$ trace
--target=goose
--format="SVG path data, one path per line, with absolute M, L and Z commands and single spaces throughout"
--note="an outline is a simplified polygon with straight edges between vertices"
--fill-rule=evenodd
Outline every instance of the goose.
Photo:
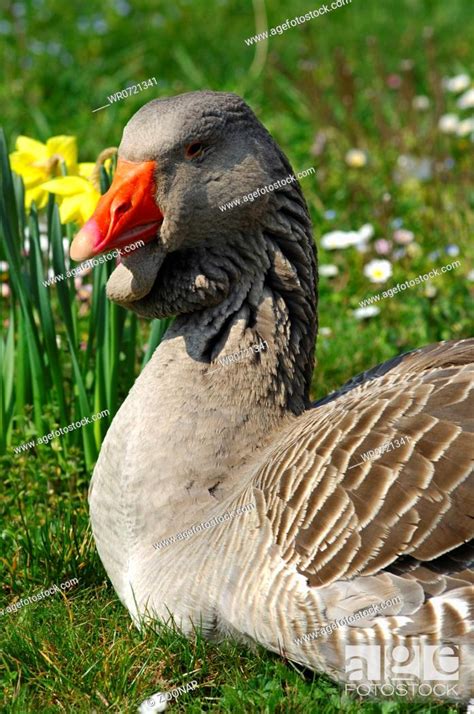
M 98 552 L 115 591 L 137 625 L 150 618 L 173 621 L 190 637 L 197 623 L 208 638 L 257 643 L 348 687 L 392 685 L 401 679 L 393 662 L 397 648 L 425 662 L 424 675 L 409 668 L 405 679 L 429 680 L 435 695 L 466 699 L 472 687 L 472 571 L 472 470 L 474 419 L 468 401 L 474 382 L 474 340 L 449 341 L 416 349 L 364 372 L 315 404 L 309 398 L 317 330 L 317 264 L 309 211 L 289 161 L 248 105 L 234 93 L 200 91 L 154 100 L 141 107 L 124 128 L 114 181 L 70 246 L 70 256 L 78 262 L 117 247 L 123 254 L 107 283 L 107 298 L 145 318 L 176 318 L 114 418 L 102 446 L 89 489 L 90 518 Z

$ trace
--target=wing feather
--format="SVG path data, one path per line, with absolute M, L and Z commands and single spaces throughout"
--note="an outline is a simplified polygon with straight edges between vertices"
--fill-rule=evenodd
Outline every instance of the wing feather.
M 315 587 L 327 586 L 337 581 L 366 576 L 403 572 L 411 579 L 419 577 L 421 586 L 434 595 L 449 582 L 459 585 L 456 575 L 449 581 L 449 574 L 465 567 L 468 550 L 459 550 L 473 537 L 474 491 L 472 484 L 474 453 L 473 393 L 474 389 L 473 339 L 427 347 L 397 358 L 355 378 L 298 418 L 254 477 L 252 487 L 260 492 L 266 518 L 285 561 L 295 563 L 298 571 Z M 399 446 L 376 453 L 381 446 L 395 443 Z M 446 572 L 434 575 L 429 563 Z M 453 610 L 452 616 L 455 629 L 459 627 Z

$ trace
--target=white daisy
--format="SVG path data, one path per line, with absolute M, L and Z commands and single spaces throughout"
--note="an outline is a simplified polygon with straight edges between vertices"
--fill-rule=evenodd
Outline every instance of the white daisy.
M 370 282 L 375 283 L 384 283 L 392 274 L 392 265 L 388 260 L 380 259 L 375 259 L 366 264 L 363 271 L 365 276 L 369 278 Z
M 415 110 L 422 111 L 429 109 L 431 103 L 429 97 L 424 95 L 420 95 L 414 97 L 412 101 L 412 105 Z
M 371 305 L 373 306 L 367 306 L 355 309 L 353 312 L 354 317 L 357 319 L 363 319 L 371 317 L 376 315 L 380 313 L 380 309 L 378 307 Z
M 414 240 L 414 233 L 410 230 L 403 228 L 394 231 L 393 237 L 396 242 L 402 245 L 406 245 L 410 243 Z
M 367 223 L 362 226 L 358 231 L 360 237 L 362 241 L 366 241 L 372 238 L 373 237 L 375 232 L 373 227 L 371 224 Z
M 345 159 L 346 163 L 352 168 L 360 168 L 364 167 L 367 163 L 367 155 L 365 151 L 358 149 L 350 149 L 346 154 Z
M 43 253 L 48 253 L 49 247 L 49 243 L 48 238 L 46 235 L 40 234 L 39 239 L 40 244 L 40 248 Z
M 324 234 L 321 239 L 321 244 L 323 248 L 330 250 L 349 247 L 352 246 L 359 246 L 369 240 L 374 234 L 374 227 L 370 224 L 364 224 L 358 231 L 349 231 L 337 230 Z
M 450 78 L 445 78 L 443 81 L 443 85 L 446 90 L 453 93 L 459 93 L 466 90 L 470 85 L 471 81 L 469 75 L 463 73 Z
M 323 264 L 319 266 L 319 275 L 326 277 L 332 277 L 336 276 L 339 272 L 339 270 L 337 266 L 333 264 Z
M 474 88 L 471 88 L 460 97 L 457 102 L 457 106 L 461 109 L 467 109 L 474 108 Z
M 356 245 L 362 241 L 358 231 L 349 231 L 335 230 L 323 235 L 321 239 L 321 244 L 324 249 L 331 250 L 340 248 L 344 248 Z
M 455 114 L 449 113 L 441 116 L 438 122 L 438 127 L 441 132 L 448 134 L 453 134 L 457 131 L 459 124 L 459 117 Z
M 437 293 L 437 289 L 436 288 L 432 283 L 428 282 L 427 282 L 424 287 L 424 293 L 427 297 L 431 298 L 435 297 Z
M 474 116 L 464 120 L 459 123 L 457 130 L 457 136 L 467 136 L 474 132 Z

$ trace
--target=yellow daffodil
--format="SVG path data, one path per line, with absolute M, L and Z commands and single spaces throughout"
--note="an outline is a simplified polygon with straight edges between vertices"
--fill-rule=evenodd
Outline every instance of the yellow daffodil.
M 78 165 L 78 175 L 92 182 L 97 189 L 101 188 L 100 187 L 100 182 L 97 164 L 93 162 L 83 162 Z M 110 173 L 112 166 L 112 162 L 110 158 L 109 158 L 102 162 L 101 162 L 104 168 Z
M 65 176 L 48 181 L 42 185 L 43 189 L 58 196 L 60 203 L 59 208 L 61 223 L 66 223 L 74 221 L 81 225 L 89 219 L 94 211 L 100 197 L 100 193 L 88 179 L 81 176 Z M 92 166 L 92 170 L 95 164 L 84 164 L 79 166 L 79 171 L 90 176 L 91 171 L 88 167 Z
M 16 143 L 16 150 L 10 154 L 10 161 L 12 170 L 23 178 L 25 185 L 26 192 L 25 201 L 28 209 L 34 200 L 38 208 L 43 208 L 47 202 L 48 194 L 44 187 L 44 182 L 56 176 L 61 176 L 61 162 L 64 161 L 68 174 L 75 174 L 78 170 L 76 137 L 61 135 L 49 138 L 45 144 L 25 136 L 19 136 Z
M 95 167 L 95 162 L 84 162 L 79 164 L 78 169 L 78 173 L 81 177 L 86 179 L 90 181 L 92 177 Z
M 62 223 L 74 221 L 82 225 L 92 214 L 100 197 L 98 171 L 94 162 L 77 163 L 76 137 L 61 135 L 49 138 L 45 144 L 25 136 L 18 137 L 15 151 L 10 154 L 11 169 L 23 178 L 26 190 L 25 203 L 28 210 L 33 201 L 39 209 L 46 207 L 49 192 L 56 195 L 59 204 L 60 216 Z M 116 153 L 116 149 L 110 148 L 101 153 L 99 160 L 109 172 L 112 168 L 111 153 Z M 65 167 L 67 175 L 63 175 L 63 163 Z
M 75 221 L 81 225 L 87 221 L 94 211 L 100 197 L 100 193 L 96 185 L 99 181 L 94 178 L 96 167 L 95 162 L 84 162 L 78 164 L 77 169 L 78 176 L 66 176 L 50 180 L 42 185 L 43 189 L 58 196 L 59 200 L 60 219 L 63 224 L 68 222 Z M 104 163 L 105 168 L 111 169 L 111 160 L 107 159 Z

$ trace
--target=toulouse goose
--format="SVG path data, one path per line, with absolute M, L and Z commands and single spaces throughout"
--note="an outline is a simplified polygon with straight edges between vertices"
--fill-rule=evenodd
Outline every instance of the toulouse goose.
M 146 318 L 177 317 L 116 415 L 103 444 L 90 486 L 90 514 L 99 554 L 116 591 L 137 624 L 143 616 L 168 620 L 170 613 L 186 634 L 199 622 L 208 637 L 236 636 L 259 644 L 341 681 L 347 681 L 345 645 L 452 644 L 451 653 L 461 659 L 455 696 L 468 697 L 469 600 L 474 590 L 470 573 L 473 495 L 467 483 L 471 471 L 474 421 L 467 402 L 473 383 L 473 340 L 432 345 L 398 357 L 359 376 L 316 404 L 308 402 L 317 327 L 317 270 L 309 214 L 299 185 L 293 181 L 224 212 L 219 206 L 292 174 L 288 160 L 243 100 L 233 94 L 204 91 L 151 101 L 136 113 L 124 130 L 114 182 L 70 247 L 72 259 L 79 260 L 144 239 L 144 246 L 124 256 L 107 283 L 108 298 Z M 249 504 L 245 512 L 172 541 L 179 532 Z M 246 358 L 219 368 L 220 357 L 248 350 Z M 400 447 L 361 456 L 396 439 Z M 265 341 L 267 349 L 247 350 Z M 328 625 L 317 637 L 306 636 Z M 356 684 L 370 680 L 366 672 Z M 394 681 L 386 671 L 381 680 Z

